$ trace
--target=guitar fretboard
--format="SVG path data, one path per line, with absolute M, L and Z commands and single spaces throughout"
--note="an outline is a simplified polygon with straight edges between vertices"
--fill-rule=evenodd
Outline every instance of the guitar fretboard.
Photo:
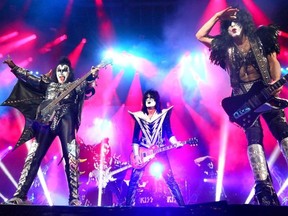
M 78 79 L 77 79 L 68 86 L 68 88 L 55 99 L 54 99 L 52 103 L 48 104 L 45 108 L 43 108 L 42 112 L 45 113 L 45 111 L 50 109 L 52 108 L 63 99 L 73 90 L 86 80 L 90 75 L 92 71 L 91 70 L 88 72 L 82 77 Z M 106 66 L 111 63 L 108 62 L 108 63 L 103 62 L 96 66 L 98 69 Z M 98 77 L 98 73 L 94 76 Z
M 174 148 L 176 148 L 179 146 L 175 145 L 167 145 L 169 146 L 165 146 L 158 149 L 154 149 L 153 152 L 154 154 L 170 150 Z M 186 141 L 181 141 L 181 142 L 183 145 L 188 144 L 192 144 L 196 145 L 198 141 L 196 138 L 191 138 L 193 139 L 190 139 Z
M 54 100 L 53 101 L 53 102 L 46 106 L 43 110 L 48 110 L 50 109 L 58 103 L 63 99 L 73 90 L 80 85 L 83 81 L 87 79 L 87 78 L 91 73 L 91 71 L 89 71 L 89 72 L 85 74 L 82 78 L 76 80 L 70 85 L 68 87 L 64 92 L 59 95 L 61 96 L 59 96 Z
M 132 165 L 130 164 L 127 165 L 122 167 L 116 170 L 110 172 L 109 175 L 112 176 L 123 171 L 132 167 Z
M 262 93 L 266 99 L 270 98 L 271 97 L 271 93 L 272 93 L 277 89 L 284 85 L 287 82 L 288 74 L 287 74 L 284 76 L 276 82 L 265 89 L 263 89 Z

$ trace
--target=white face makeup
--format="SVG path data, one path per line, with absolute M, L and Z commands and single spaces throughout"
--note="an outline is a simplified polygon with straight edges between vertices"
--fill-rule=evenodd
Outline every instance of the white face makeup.
M 239 23 L 235 22 L 231 22 L 231 24 L 228 28 L 228 32 L 230 36 L 234 37 L 238 37 L 241 36 L 243 29 L 242 25 Z
M 154 98 L 152 98 L 149 94 L 148 97 L 146 99 L 145 104 L 147 108 L 154 107 L 156 106 L 156 100 L 155 102 Z
M 67 66 L 69 65 L 58 65 L 56 69 L 56 74 L 58 82 L 62 84 L 63 83 L 65 83 L 69 75 L 70 71 L 69 67 Z

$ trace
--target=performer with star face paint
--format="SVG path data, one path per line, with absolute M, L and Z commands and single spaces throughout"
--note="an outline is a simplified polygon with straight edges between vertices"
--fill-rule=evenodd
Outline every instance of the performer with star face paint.
M 172 107 L 165 109 L 161 109 L 160 97 L 158 92 L 152 89 L 145 92 L 142 102 L 143 106 L 141 111 L 135 112 L 129 112 L 135 120 L 135 122 L 132 145 L 133 153 L 132 155 L 137 166 L 142 168 L 133 168 L 131 175 L 126 198 L 126 205 L 131 206 L 135 204 L 135 200 L 136 192 L 139 182 L 142 176 L 146 166 L 143 162 L 139 154 L 139 148 L 142 147 L 149 149 L 155 146 L 160 148 L 166 145 L 165 138 L 169 139 L 170 143 L 179 147 L 181 147 L 183 144 L 176 139 L 172 132 L 170 122 L 170 116 L 172 109 Z M 157 154 L 156 158 L 160 160 L 163 165 L 164 169 L 162 175 L 166 182 L 172 194 L 177 201 L 178 205 L 183 206 L 184 204 L 183 198 L 179 187 L 174 178 L 173 173 L 171 169 L 169 160 L 166 152 L 162 152 Z
M 260 86 L 270 87 L 281 78 L 281 69 L 279 61 L 277 59 L 277 55 L 280 51 L 278 40 L 278 29 L 275 25 L 263 26 L 256 28 L 251 15 L 247 11 L 237 8 L 229 7 L 213 15 L 196 33 L 196 38 L 211 50 L 210 57 L 211 62 L 220 66 L 227 71 L 230 77 L 230 84 L 232 88 L 232 94 L 231 99 L 240 97 L 243 98 L 250 96 L 251 92 L 261 91 Z M 258 115 L 253 123 L 246 128 L 245 121 L 242 126 L 245 132 L 248 144 L 247 152 L 249 161 L 255 180 L 255 199 L 259 205 L 280 205 L 277 195 L 275 192 L 265 157 L 263 145 L 263 129 Z M 260 114 L 267 123 L 272 134 L 278 141 L 282 150 L 283 155 L 288 163 L 288 127 L 283 109 L 287 105 Z M 220 20 L 221 34 L 214 36 L 209 35 L 213 27 Z M 282 87 L 276 86 L 275 90 L 270 94 L 273 99 L 280 101 L 278 97 Z
M 12 106 L 20 110 L 23 114 L 25 118 L 25 127 L 21 136 L 15 147 L 16 148 L 32 138 L 32 141 L 18 184 L 16 191 L 11 199 L 7 200 L 4 204 L 17 204 L 15 205 L 27 204 L 27 194 L 36 176 L 42 160 L 57 135 L 61 142 L 62 152 L 65 163 L 65 171 L 68 183 L 69 193 L 69 205 L 81 205 L 78 193 L 79 179 L 79 147 L 76 141 L 76 133 L 80 125 L 82 107 L 84 100 L 95 93 L 94 87 L 95 83 L 96 75 L 99 69 L 92 66 L 91 73 L 86 80 L 68 91 L 74 79 L 74 73 L 69 59 L 65 57 L 61 58 L 55 69 L 46 74 L 39 77 L 34 75 L 29 71 L 18 66 L 8 57 L 3 63 L 8 65 L 13 73 L 18 79 L 18 81 L 8 99 L 2 105 Z M 53 114 L 50 116 L 48 124 L 39 113 L 42 111 L 42 105 L 51 104 L 64 92 L 68 93 L 63 99 L 53 106 Z

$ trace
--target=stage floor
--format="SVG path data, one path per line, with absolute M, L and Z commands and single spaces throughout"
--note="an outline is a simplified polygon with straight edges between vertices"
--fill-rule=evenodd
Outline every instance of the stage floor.
M 286 206 L 277 207 L 271 206 L 242 205 L 230 205 L 222 201 L 220 202 L 207 203 L 191 205 L 182 207 L 88 207 L 80 206 L 82 207 L 66 206 L 51 206 L 29 205 L 0 205 L 0 216 L 71 216 L 91 216 L 89 215 L 110 216 L 241 216 L 259 216 L 257 215 L 266 216 L 288 216 L 288 207 Z

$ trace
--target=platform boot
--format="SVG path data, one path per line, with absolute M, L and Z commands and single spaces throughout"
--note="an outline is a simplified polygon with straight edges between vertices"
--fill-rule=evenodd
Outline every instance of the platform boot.
M 254 175 L 255 185 L 255 198 L 257 202 L 259 205 L 272 206 L 279 206 L 280 204 L 279 200 L 275 191 L 273 187 L 272 182 L 266 161 L 263 148 L 262 145 L 258 144 L 253 144 L 248 146 L 248 156 L 250 164 L 252 170 Z
M 37 174 L 38 170 L 40 166 L 40 159 L 35 157 L 37 148 L 39 144 L 35 140 L 31 143 L 31 147 L 25 160 L 24 166 L 19 179 L 18 185 L 16 191 L 11 199 L 7 200 L 4 204 L 11 204 L 20 205 L 31 204 L 27 199 L 27 195 L 30 188 Z
M 284 157 L 286 161 L 286 162 L 288 166 L 288 137 L 287 137 L 283 139 L 282 139 L 280 143 L 281 147 L 281 150 Z
M 169 188 L 171 192 L 179 206 L 183 206 L 185 205 L 182 194 L 181 193 L 179 186 L 176 182 L 171 171 L 168 174 L 167 179 L 166 181 Z
M 143 171 L 138 169 L 133 169 L 131 175 L 131 177 L 127 191 L 126 200 L 126 206 L 134 206 L 135 204 L 135 199 L 138 186 L 139 181 L 141 178 L 143 174 Z
M 72 140 L 72 142 L 67 144 L 68 150 L 68 164 L 66 161 L 65 170 L 68 182 L 69 192 L 69 205 L 74 206 L 80 206 L 81 202 L 79 198 L 79 194 L 78 190 L 79 186 L 79 174 L 80 176 L 79 167 L 79 160 L 78 162 L 79 156 L 79 149 L 78 145 L 75 140 Z

